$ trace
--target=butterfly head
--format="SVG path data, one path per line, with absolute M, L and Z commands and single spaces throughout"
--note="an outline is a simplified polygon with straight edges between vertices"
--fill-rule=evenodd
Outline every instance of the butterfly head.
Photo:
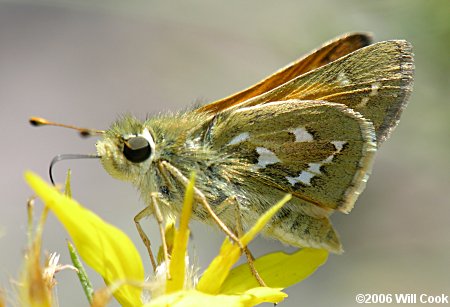
M 119 120 L 112 125 L 110 129 L 106 131 L 103 138 L 96 143 L 97 152 L 106 171 L 112 176 L 118 179 L 128 181 L 133 181 L 140 177 L 147 172 L 155 158 L 155 143 L 152 134 L 148 128 L 135 118 L 127 116 Z

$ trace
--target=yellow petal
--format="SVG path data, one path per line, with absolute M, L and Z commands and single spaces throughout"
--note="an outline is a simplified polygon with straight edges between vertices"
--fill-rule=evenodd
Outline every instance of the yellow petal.
M 245 306 L 254 306 L 265 302 L 278 303 L 288 296 L 285 292 L 281 292 L 282 288 L 259 287 L 253 288 L 246 291 L 241 295 L 241 301 L 244 301 L 245 296 Z
M 269 287 L 286 288 L 305 279 L 327 260 L 328 252 L 322 249 L 304 248 L 292 254 L 287 254 L 283 252 L 276 252 L 261 257 L 255 260 L 255 266 L 262 278 Z M 246 291 L 259 285 L 248 268 L 248 264 L 245 263 L 232 270 L 223 284 L 220 293 L 227 294 Z
M 278 289 L 268 288 L 256 288 L 238 295 L 212 295 L 193 290 L 187 291 L 179 291 L 172 294 L 159 297 L 153 300 L 149 304 L 143 305 L 146 307 L 165 307 L 169 306 L 174 307 L 196 307 L 200 306 L 229 307 L 247 307 L 254 306 L 258 304 L 266 302 L 273 303 L 277 303 L 283 300 L 287 295 Z
M 177 291 L 182 290 L 185 279 L 185 259 L 187 246 L 189 235 L 189 229 L 188 227 L 190 216 L 191 218 L 194 195 L 195 174 L 192 174 L 188 185 L 186 191 L 181 216 L 179 229 L 175 231 L 173 251 L 170 263 L 170 271 L 171 279 L 168 279 L 166 285 L 166 293 L 171 293 Z
M 90 266 L 102 276 L 107 284 L 111 284 L 120 281 L 131 281 L 142 282 L 144 279 L 144 270 L 140 256 L 130 239 L 121 231 L 115 227 L 105 222 L 92 212 L 84 208 L 75 201 L 63 195 L 56 189 L 46 183 L 36 175 L 30 172 L 26 172 L 25 176 L 26 180 L 36 193 L 53 212 L 69 233 L 80 255 L 84 260 Z M 124 306 L 138 306 L 142 304 L 140 299 L 141 289 L 127 285 L 123 285 L 114 292 L 116 299 Z
M 216 256 L 205 271 L 203 275 L 200 279 L 197 285 L 196 289 L 202 292 L 212 294 L 218 294 L 223 282 L 229 274 L 231 268 L 238 260 L 241 255 L 241 251 L 240 247 L 236 245 L 225 239 L 222 245 L 218 256 Z

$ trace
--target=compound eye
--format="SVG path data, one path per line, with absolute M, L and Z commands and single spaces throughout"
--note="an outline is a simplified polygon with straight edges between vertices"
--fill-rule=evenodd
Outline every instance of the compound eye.
M 135 136 L 137 137 L 132 137 L 125 141 L 123 151 L 124 156 L 131 162 L 135 163 L 139 163 L 143 162 L 148 159 L 151 155 L 151 146 L 146 138 L 139 136 Z

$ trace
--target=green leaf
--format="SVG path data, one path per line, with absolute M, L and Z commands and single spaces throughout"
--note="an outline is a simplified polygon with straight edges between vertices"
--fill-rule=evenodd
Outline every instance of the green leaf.
M 73 264 L 76 269 L 77 267 L 77 274 L 84 292 L 90 304 L 92 303 L 94 290 L 92 285 L 89 279 L 82 263 L 74 246 L 68 241 L 67 242 L 70 256 Z

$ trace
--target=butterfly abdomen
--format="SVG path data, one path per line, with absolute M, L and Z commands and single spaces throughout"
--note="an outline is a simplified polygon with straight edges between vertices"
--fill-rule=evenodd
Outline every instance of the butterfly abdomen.
M 306 247 L 323 248 L 336 253 L 342 253 L 342 247 L 337 234 L 333 228 L 328 218 L 329 217 L 313 217 L 300 212 L 293 211 L 288 207 L 281 209 L 274 217 L 271 223 L 265 229 L 264 234 L 269 237 L 280 241 L 283 243 L 293 246 L 300 247 Z

